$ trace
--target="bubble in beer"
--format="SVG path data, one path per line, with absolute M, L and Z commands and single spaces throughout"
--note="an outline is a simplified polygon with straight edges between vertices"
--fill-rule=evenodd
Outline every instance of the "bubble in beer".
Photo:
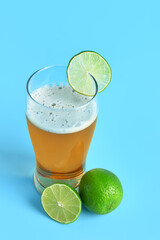
M 97 105 L 95 100 L 90 101 L 92 97 L 85 96 L 80 94 L 75 91 L 68 85 L 63 86 L 63 85 L 58 86 L 56 85 L 46 85 L 39 88 L 31 93 L 32 98 L 36 101 L 29 98 L 27 105 L 27 118 L 35 125 L 43 130 L 55 133 L 71 133 L 82 130 L 87 127 L 93 123 L 97 116 Z

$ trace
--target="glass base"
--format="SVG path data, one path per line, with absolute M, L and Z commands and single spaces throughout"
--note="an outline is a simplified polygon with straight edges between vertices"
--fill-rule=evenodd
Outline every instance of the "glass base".
M 70 176 L 65 178 L 64 179 L 65 175 L 64 175 L 63 179 L 61 178 L 62 176 L 55 176 L 55 179 L 54 176 L 52 178 L 47 176 L 45 176 L 39 173 L 36 168 L 34 175 L 34 183 L 37 190 L 41 193 L 42 193 L 45 188 L 55 183 L 65 183 L 71 186 L 76 189 L 78 188 L 80 181 L 85 171 L 74 174 L 70 174 Z

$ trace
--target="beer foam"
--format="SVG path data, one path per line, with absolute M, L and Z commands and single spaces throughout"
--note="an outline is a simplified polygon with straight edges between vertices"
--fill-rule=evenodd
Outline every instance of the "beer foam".
M 80 131 L 86 128 L 94 122 L 97 116 L 97 104 L 95 100 L 90 101 L 92 97 L 82 95 L 73 90 L 69 85 L 63 86 L 65 85 L 58 85 L 60 86 L 54 85 L 50 86 L 46 85 L 39 88 L 32 92 L 31 95 L 32 99 L 28 97 L 26 113 L 28 119 L 35 125 L 39 128 L 46 131 L 59 134 L 66 133 L 71 133 L 75 132 Z

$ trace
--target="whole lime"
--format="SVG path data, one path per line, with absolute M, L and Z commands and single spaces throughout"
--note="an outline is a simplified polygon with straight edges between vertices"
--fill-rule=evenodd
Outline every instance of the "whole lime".
M 86 208 L 91 211 L 98 214 L 104 214 L 108 213 L 112 211 L 119 206 L 123 196 L 123 191 L 121 183 L 117 176 L 111 172 L 107 170 L 99 168 L 97 168 L 91 170 L 84 174 L 80 182 L 79 189 L 79 193 L 82 201 Z

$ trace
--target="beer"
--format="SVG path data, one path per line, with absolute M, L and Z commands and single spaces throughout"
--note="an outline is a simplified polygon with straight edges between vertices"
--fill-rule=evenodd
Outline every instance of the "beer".
M 96 102 L 94 101 L 90 103 L 91 98 L 77 93 L 69 86 L 57 86 L 55 85 L 51 86 L 45 85 L 32 92 L 31 96 L 36 102 L 29 100 L 27 107 L 27 122 L 30 135 L 36 157 L 37 169 L 37 173 L 43 177 L 44 175 L 51 179 L 78 179 L 78 183 L 84 171 L 87 154 L 95 128 L 97 115 Z

